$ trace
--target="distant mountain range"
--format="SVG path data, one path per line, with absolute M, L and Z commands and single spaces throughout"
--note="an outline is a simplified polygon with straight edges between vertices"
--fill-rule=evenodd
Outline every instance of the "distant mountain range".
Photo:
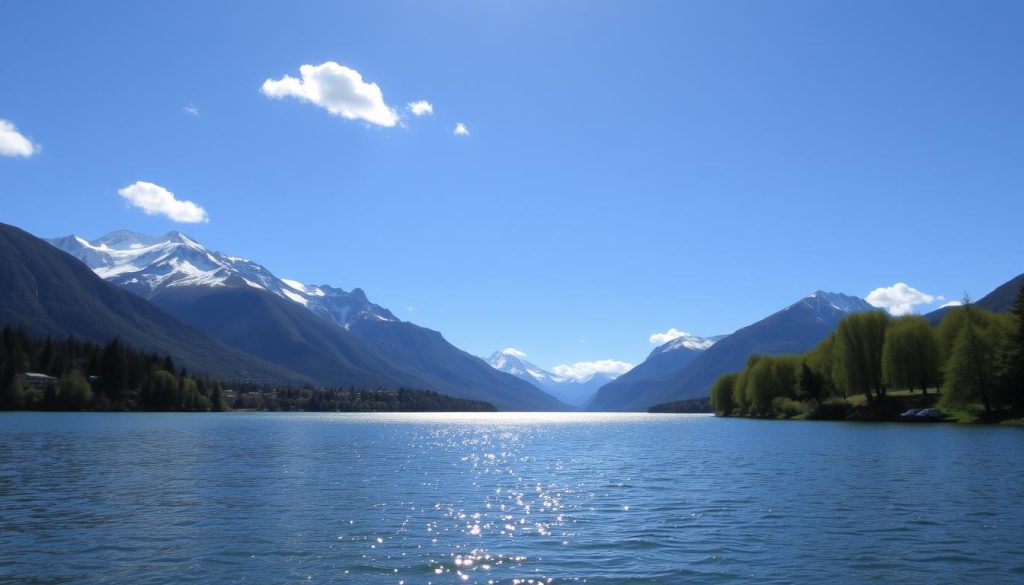
M 586 407 L 590 410 L 605 411 L 642 411 L 655 404 L 707 396 L 712 383 L 723 373 L 740 370 L 748 356 L 754 353 L 772 355 L 801 353 L 809 350 L 831 333 L 842 318 L 857 311 L 878 310 L 863 299 L 838 293 L 817 291 L 764 319 L 721 338 L 701 351 L 692 351 L 688 353 L 667 352 L 674 360 L 665 359 L 665 352 L 657 350 L 644 362 L 617 380 L 602 387 Z
M 576 407 L 583 407 L 599 388 L 614 380 L 615 376 L 603 373 L 598 373 L 582 378 L 566 377 L 557 375 L 543 369 L 508 351 L 495 351 L 487 361 L 495 369 L 515 376 L 546 391 L 568 405 Z
M 490 368 L 485 362 L 451 345 L 437 332 L 397 319 L 390 311 L 369 301 L 362 289 L 346 291 L 326 285 L 310 285 L 279 277 L 252 260 L 212 251 L 180 231 L 157 237 L 121 230 L 91 241 L 74 235 L 50 240 L 51 245 L 80 259 L 99 276 L 163 308 L 228 345 L 325 385 L 403 387 L 435 390 L 455 397 L 485 400 L 504 410 L 563 410 L 566 406 L 535 386 Z
M 727 336 L 723 335 L 706 338 L 689 335 L 684 335 L 655 348 L 644 361 L 625 374 L 601 388 L 586 405 L 588 409 L 605 410 L 609 402 L 621 401 L 621 397 L 634 393 L 639 389 L 652 387 L 663 383 L 681 369 Z
M 684 335 L 655 349 L 642 364 L 616 379 L 600 374 L 582 380 L 555 375 L 509 352 L 495 352 L 487 362 L 452 346 L 440 333 L 400 319 L 358 289 L 347 291 L 327 285 L 310 285 L 277 276 L 253 261 L 212 251 L 180 231 L 157 237 L 122 230 L 91 241 L 73 235 L 45 242 L 13 226 L 0 224 L 0 325 L 22 326 L 32 335 L 62 337 L 70 335 L 102 342 L 117 336 L 136 348 L 170 355 L 190 369 L 233 380 L 290 384 L 429 389 L 456 397 L 488 401 L 503 410 L 561 410 L 572 407 L 600 410 L 640 411 L 658 403 L 704 397 L 719 374 L 740 370 L 749 354 L 792 354 L 806 352 L 827 336 L 846 314 L 876 309 L 858 297 L 819 291 L 731 335 L 705 338 Z M 980 308 L 1006 312 L 1024 281 L 1022 274 L 975 302 Z M 950 309 L 945 307 L 924 316 L 935 323 Z

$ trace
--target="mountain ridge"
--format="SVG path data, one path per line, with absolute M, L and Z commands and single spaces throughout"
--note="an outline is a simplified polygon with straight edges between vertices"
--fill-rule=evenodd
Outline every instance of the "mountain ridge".
M 488 367 L 486 363 L 449 344 L 439 333 L 399 319 L 387 309 L 371 302 L 361 288 L 346 291 L 326 285 L 307 285 L 296 280 L 279 277 L 255 261 L 210 250 L 186 234 L 176 231 L 157 237 L 121 229 L 91 241 L 74 235 L 51 239 L 49 243 L 72 254 L 108 280 L 167 309 L 227 344 L 333 385 L 347 379 L 378 385 L 431 389 L 454 396 L 489 401 L 504 410 L 564 410 L 566 406 L 536 387 Z M 390 328 L 381 327 L 384 323 L 397 325 Z
M 842 317 L 854 312 L 877 309 L 858 297 L 818 290 L 805 296 L 788 306 L 723 338 L 673 371 L 659 371 L 659 375 L 651 379 L 618 380 L 601 388 L 587 406 L 588 410 L 622 410 L 643 411 L 656 404 L 706 396 L 714 380 L 723 373 L 740 370 L 748 355 L 755 353 L 774 355 L 807 351 L 827 336 Z
M 278 383 L 310 383 L 311 378 L 228 347 L 168 312 L 102 279 L 78 260 L 19 228 L 0 223 L 0 323 L 23 328 L 32 335 L 61 337 L 72 336 L 105 344 L 116 336 L 134 348 L 168 355 L 191 370 L 221 377 L 227 380 Z
M 607 398 L 598 398 L 598 393 L 603 392 L 606 396 L 610 393 L 633 392 L 633 388 L 642 387 L 664 382 L 673 374 L 715 344 L 728 336 L 720 335 L 705 338 L 686 334 L 669 341 L 653 349 L 646 359 L 624 375 L 600 388 L 585 405 L 588 409 L 600 409 L 602 404 Z
M 605 373 L 595 373 L 583 378 L 575 378 L 557 375 L 541 368 L 519 356 L 503 351 L 494 351 L 487 361 L 490 367 L 514 376 L 547 392 L 565 403 L 575 407 L 583 407 L 589 398 L 603 385 L 615 379 L 615 377 Z

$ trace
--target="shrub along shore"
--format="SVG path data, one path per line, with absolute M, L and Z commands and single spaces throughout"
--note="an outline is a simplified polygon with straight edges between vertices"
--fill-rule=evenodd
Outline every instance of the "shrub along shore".
M 711 388 L 710 403 L 717 416 L 835 420 L 900 420 L 900 414 L 908 409 L 935 407 L 947 415 L 947 420 L 962 422 L 1020 422 L 1024 414 L 1024 287 L 1007 315 L 992 313 L 976 307 L 965 297 L 961 305 L 950 310 L 935 328 L 920 316 L 891 317 L 881 310 L 853 314 L 841 321 L 836 330 L 813 350 L 802 355 L 750 356 L 742 371 L 721 376 Z

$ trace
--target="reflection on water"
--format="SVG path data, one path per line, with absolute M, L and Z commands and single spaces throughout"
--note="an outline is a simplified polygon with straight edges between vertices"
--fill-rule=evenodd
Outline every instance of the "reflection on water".
M 474 413 L 470 414 L 0 414 L 0 581 L 20 579 L 138 582 L 539 583 L 822 582 L 1011 582 L 1024 580 L 1024 486 L 1024 434 L 1015 429 L 722 420 L 699 415 Z

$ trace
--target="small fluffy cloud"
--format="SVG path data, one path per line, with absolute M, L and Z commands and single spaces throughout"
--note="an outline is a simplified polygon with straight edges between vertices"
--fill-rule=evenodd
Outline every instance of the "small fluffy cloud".
M 505 355 L 509 355 L 510 356 L 519 358 L 523 358 L 528 357 L 526 353 L 520 350 L 513 347 L 508 347 L 503 349 L 501 353 Z
M 420 100 L 418 101 L 407 103 L 407 107 L 412 114 L 418 117 L 426 115 L 433 115 L 433 108 L 432 104 L 424 100 Z
M 956 300 L 945 303 L 945 304 L 941 305 L 940 309 L 941 308 L 954 307 L 962 306 L 962 301 Z
M 0 119 L 0 156 L 17 157 L 22 157 L 26 158 L 31 156 L 39 151 L 41 148 L 19 132 L 14 124 L 9 121 L 4 119 Z
M 911 313 L 915 305 L 925 305 L 930 304 L 936 300 L 935 296 L 917 290 L 904 283 L 897 283 L 889 287 L 878 288 L 870 292 L 866 298 L 867 302 L 875 307 L 887 309 L 892 315 L 900 316 Z
M 366 83 L 358 71 L 331 61 L 317 65 L 303 65 L 299 68 L 301 79 L 286 75 L 279 80 L 267 79 L 262 85 L 261 92 L 270 98 L 279 99 L 290 97 L 316 105 L 337 116 L 352 120 L 360 120 L 383 127 L 394 127 L 399 121 L 399 117 L 395 110 L 385 103 L 381 88 L 375 83 Z
M 457 122 L 454 128 L 453 133 L 458 136 L 469 136 L 470 132 L 463 122 Z
M 185 112 L 194 116 L 197 116 L 201 113 L 198 107 L 193 105 L 189 105 L 182 108 Z
M 652 334 L 649 338 L 650 342 L 657 345 L 662 345 L 680 337 L 688 337 L 692 335 L 690 333 L 678 330 L 674 328 L 670 328 L 668 331 Z
M 208 213 L 201 207 L 190 201 L 178 200 L 172 192 L 158 185 L 149 182 L 139 181 L 117 191 L 119 195 L 148 215 L 163 215 L 172 221 L 184 223 L 205 223 L 209 221 Z
M 606 374 L 613 377 L 617 377 L 627 372 L 634 367 L 632 364 L 616 360 L 607 359 L 585 362 L 577 362 L 573 364 L 556 366 L 551 370 L 558 376 L 583 380 L 587 379 L 596 374 Z

